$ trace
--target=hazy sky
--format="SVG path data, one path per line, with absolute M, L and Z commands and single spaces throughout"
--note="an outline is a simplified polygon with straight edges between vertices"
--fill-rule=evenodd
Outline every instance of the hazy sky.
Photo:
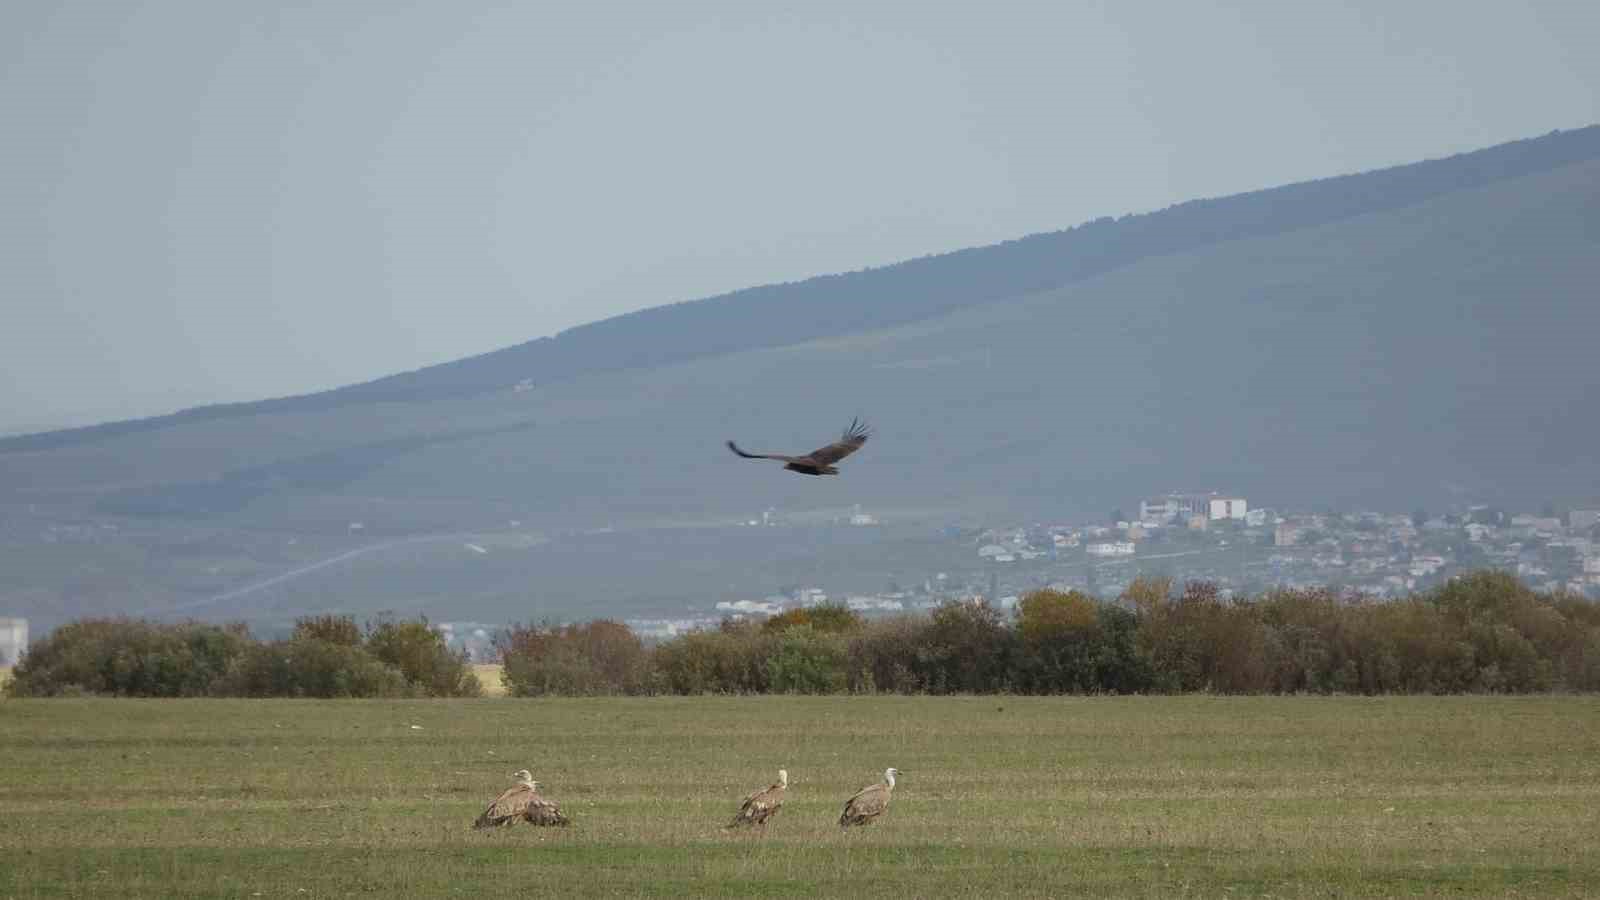
M 929 3 L 473 3 L 51 2 L 0 3 L 0 426 L 71 424 L 320 389 L 483 352 L 632 309 L 986 243 L 1192 199 L 1417 160 L 1598 121 L 1600 2 L 1365 1 L 967 3 L 947 14 Z

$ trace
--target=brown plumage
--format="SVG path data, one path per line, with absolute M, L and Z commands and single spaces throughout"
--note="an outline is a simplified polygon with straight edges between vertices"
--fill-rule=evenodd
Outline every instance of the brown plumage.
M 541 826 L 570 826 L 570 819 L 562 814 L 557 803 L 541 796 L 537 792 L 538 782 L 534 782 L 535 788 L 535 793 L 522 814 L 522 819 L 531 824 Z
M 488 828 L 511 824 L 519 818 L 537 825 L 567 825 L 570 821 L 560 813 L 558 805 L 538 794 L 538 781 L 533 780 L 530 772 L 525 769 L 512 774 L 519 783 L 505 791 L 490 804 L 474 823 L 474 828 Z
M 851 797 L 846 803 L 839 819 L 839 826 L 844 827 L 869 824 L 888 809 L 899 770 L 891 767 L 885 771 L 884 781 L 864 788 Z
M 742 450 L 730 439 L 726 445 L 738 456 L 749 459 L 770 459 L 786 462 L 784 469 L 814 476 L 838 474 L 838 469 L 833 465 L 861 448 L 870 436 L 870 432 L 866 425 L 854 418 L 839 440 L 801 456 L 793 456 L 774 454 L 754 454 Z
M 766 788 L 751 793 L 744 798 L 739 811 L 726 828 L 732 828 L 740 826 L 764 826 L 768 820 L 780 810 L 785 798 L 788 782 L 787 770 L 779 769 L 779 781 Z

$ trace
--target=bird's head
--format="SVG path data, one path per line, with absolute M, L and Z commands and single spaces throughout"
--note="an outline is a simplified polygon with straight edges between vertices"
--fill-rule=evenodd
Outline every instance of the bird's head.
M 786 788 L 788 786 L 789 776 L 786 769 L 778 769 L 779 779 L 779 783 Z
M 896 778 L 902 773 L 897 768 L 889 767 L 885 773 L 885 781 L 893 788 Z
M 532 782 L 532 776 L 530 771 L 525 769 L 521 769 L 513 773 L 512 772 L 512 777 L 519 782 Z

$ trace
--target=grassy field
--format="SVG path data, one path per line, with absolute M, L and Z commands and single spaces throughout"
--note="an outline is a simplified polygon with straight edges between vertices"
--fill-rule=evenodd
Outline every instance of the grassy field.
M 378 894 L 388 897 L 548 894 L 559 896 L 1276 896 L 1600 896 L 1600 698 L 807 698 L 392 701 L 0 701 L 0 896 L 294 897 Z M 517 827 L 486 833 L 468 827 L 478 812 L 525 765 L 576 820 L 567 831 Z M 791 770 L 790 802 L 764 835 L 723 832 L 741 794 L 771 780 L 781 765 Z M 890 812 L 875 825 L 843 834 L 834 824 L 842 799 L 892 765 L 905 771 Z

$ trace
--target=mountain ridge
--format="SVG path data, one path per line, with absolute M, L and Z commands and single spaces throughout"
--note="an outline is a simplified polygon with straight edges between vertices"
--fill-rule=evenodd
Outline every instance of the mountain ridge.
M 197 407 L 169 414 L 0 438 L 0 453 L 43 450 L 212 419 L 334 408 L 357 403 L 469 397 L 525 381 L 540 384 L 631 368 L 644 368 L 741 350 L 784 345 L 921 320 L 955 309 L 1045 290 L 1155 257 L 1222 242 L 1296 230 L 1411 205 L 1444 194 L 1600 158 L 1600 125 L 1591 125 L 1430 160 L 1302 182 L 1222 197 L 1191 200 L 1158 211 L 1097 219 L 1071 228 L 859 270 L 748 288 L 713 296 L 655 306 L 570 328 L 556 334 L 448 362 L 308 394 Z M 856 301 L 909 290 L 916 296 L 880 306 Z M 610 360 L 607 344 L 620 340 L 629 346 L 623 361 Z M 806 315 L 772 320 L 771 312 L 782 307 L 803 309 Z

